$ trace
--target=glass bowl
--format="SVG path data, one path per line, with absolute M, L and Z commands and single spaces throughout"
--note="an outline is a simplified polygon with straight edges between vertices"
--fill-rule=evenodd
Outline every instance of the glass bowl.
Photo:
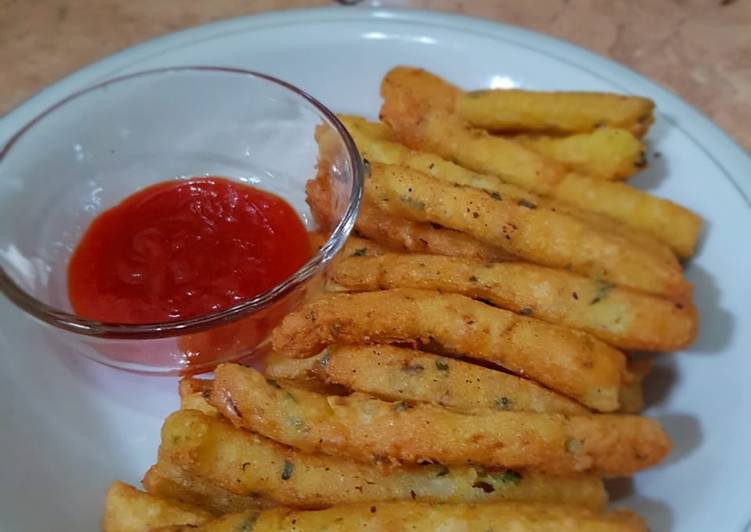
M 269 330 L 310 291 L 324 267 L 342 246 L 354 224 L 362 194 L 364 168 L 353 141 L 332 112 L 306 93 L 284 82 L 259 73 L 230 68 L 178 67 L 141 72 L 112 79 L 71 95 L 35 118 L 13 136 L 0 153 L 0 289 L 10 300 L 45 327 L 54 340 L 91 359 L 126 370 L 157 374 L 197 373 L 211 370 L 217 363 L 253 356 L 267 348 Z M 137 190 L 157 182 L 197 176 L 223 176 L 281 195 L 297 212 L 308 229 L 322 231 L 320 248 L 298 271 L 274 287 L 231 308 L 187 320 L 135 325 L 94 321 L 75 315 L 68 298 L 67 269 L 71 254 L 92 218 Z M 328 172 L 336 182 L 329 199 L 334 217 L 332 228 L 317 228 L 305 200 L 305 183 L 319 170 Z M 326 156 L 318 162 L 319 148 L 316 138 L 325 138 Z

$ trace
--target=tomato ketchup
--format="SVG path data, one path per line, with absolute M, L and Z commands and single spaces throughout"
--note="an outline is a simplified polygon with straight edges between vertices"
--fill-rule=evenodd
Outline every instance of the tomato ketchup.
M 310 258 L 312 251 L 305 227 L 293 208 L 283 199 L 268 192 L 220 177 L 205 177 L 159 183 L 137 192 L 95 218 L 87 229 L 70 260 L 68 274 L 69 297 L 74 310 L 80 316 L 101 321 L 135 324 L 175 321 L 206 315 L 238 304 L 276 285 L 295 272 Z

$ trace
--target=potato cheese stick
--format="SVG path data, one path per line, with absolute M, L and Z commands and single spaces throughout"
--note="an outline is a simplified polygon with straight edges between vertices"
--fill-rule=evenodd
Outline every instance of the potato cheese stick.
M 412 148 L 433 152 L 477 172 L 499 176 L 506 181 L 545 196 L 551 197 L 579 208 L 606 215 L 634 228 L 648 233 L 667 244 L 680 256 L 687 257 L 693 252 L 701 226 L 700 218 L 688 210 L 667 200 L 655 197 L 628 186 L 568 172 L 565 167 L 505 138 L 491 135 L 485 131 L 469 127 L 465 120 L 451 111 L 430 102 L 430 91 L 423 95 L 416 90 L 405 89 L 405 84 L 393 81 L 400 76 L 400 69 L 393 69 L 384 79 L 381 90 L 384 101 L 380 116 L 393 130 L 399 139 Z M 442 81 L 423 71 L 423 77 L 433 78 L 436 85 L 443 85 Z
M 371 240 L 353 235 L 348 238 L 340 252 L 338 253 L 336 259 L 343 260 L 351 256 L 375 256 L 392 251 L 393 249 L 379 244 Z
M 344 118 L 347 127 L 363 157 L 373 162 L 406 166 L 446 182 L 474 187 L 498 193 L 501 197 L 541 208 L 551 209 L 577 218 L 595 227 L 626 237 L 649 252 L 664 259 L 672 267 L 677 268 L 678 264 L 672 251 L 667 246 L 648 234 L 630 227 L 606 216 L 583 210 L 535 194 L 526 189 L 507 183 L 497 176 L 477 173 L 446 160 L 434 154 L 410 149 L 402 144 L 371 135 L 367 132 L 379 125 L 349 116 Z
M 479 240 L 498 247 L 519 258 L 553 268 L 568 269 L 591 278 L 652 293 L 678 298 L 684 297 L 691 291 L 677 263 L 669 263 L 628 239 L 592 226 L 571 216 L 521 201 L 513 201 L 496 194 L 474 188 L 448 184 L 405 167 L 373 164 L 370 178 L 365 182 L 369 199 L 387 213 L 421 222 L 431 222 L 466 233 Z
M 506 136 L 506 138 L 551 159 L 563 164 L 570 170 L 605 180 L 622 180 L 637 172 L 646 166 L 645 145 L 629 131 L 616 127 L 602 127 L 590 132 L 564 136 L 524 135 Z M 359 127 L 369 127 L 359 123 Z M 386 141 L 389 137 L 383 137 Z
M 630 357 L 627 366 L 627 373 L 626 382 L 621 390 L 620 397 L 620 404 L 619 412 L 630 414 L 636 414 L 642 411 L 644 407 L 644 401 L 643 384 L 652 367 L 652 360 L 644 357 Z
M 536 381 L 599 411 L 612 411 L 618 409 L 618 392 L 625 366 L 625 358 L 622 353 L 587 334 L 496 308 L 460 295 L 408 289 L 396 289 L 378 292 L 327 295 L 288 315 L 273 333 L 273 349 L 286 355 L 300 358 L 317 354 L 327 345 L 338 343 L 430 343 L 451 354 L 484 360 Z
M 200 508 L 177 501 L 164 499 L 142 492 L 131 486 L 117 481 L 111 485 L 106 494 L 102 528 L 104 532 L 142 532 L 159 527 L 175 525 L 198 525 L 208 521 L 211 517 L 210 513 Z
M 583 508 L 566 505 L 546 505 L 527 503 L 449 504 L 432 504 L 409 502 L 378 502 L 380 503 L 342 505 L 322 510 L 298 511 L 281 508 L 264 511 L 260 515 L 253 512 L 229 515 L 208 522 L 196 528 L 171 528 L 166 530 L 170 532 L 192 531 L 197 532 L 237 532 L 247 530 L 255 532 L 277 532 L 284 531 L 307 532 L 350 532 L 354 530 L 368 530 L 388 532 L 489 532 L 646 532 L 647 528 L 642 520 L 631 512 L 620 510 L 599 513 Z
M 569 133 L 589 132 L 607 126 L 622 128 L 637 136 L 642 136 L 653 121 L 653 102 L 647 98 L 600 92 L 553 92 L 497 89 L 475 91 L 459 94 L 455 103 L 457 112 L 474 126 L 495 131 L 519 131 Z
M 454 256 L 465 256 L 490 261 L 508 260 L 511 256 L 499 247 L 483 242 L 464 233 L 426 222 L 417 222 L 406 218 L 394 216 L 386 213 L 367 200 L 362 205 L 355 226 L 357 233 L 384 245 L 405 251 Z
M 655 421 L 637 416 L 603 415 L 567 416 L 556 414 L 483 410 L 471 413 L 461 413 L 439 406 L 424 403 L 388 402 L 357 393 L 344 397 L 329 397 L 268 382 L 258 371 L 235 364 L 222 364 L 216 370 L 216 378 L 210 399 L 212 404 L 237 426 L 249 429 L 306 452 L 320 452 L 336 456 L 346 455 L 360 462 L 371 462 L 375 459 L 405 463 L 437 462 L 446 465 L 474 464 L 479 466 L 528 469 L 555 475 L 589 473 L 607 476 L 628 475 L 659 462 L 669 452 L 670 442 Z
M 248 496 L 238 495 L 198 477 L 187 475 L 179 468 L 166 462 L 159 462 L 148 470 L 142 480 L 142 484 L 148 493 L 165 499 L 176 500 L 201 508 L 215 515 L 221 515 L 227 513 L 268 508 L 275 505 L 272 501 L 255 496 L 247 495 Z
M 180 398 L 180 408 L 183 410 L 199 410 L 208 415 L 219 415 L 216 411 L 207 401 L 213 381 L 205 379 L 185 378 L 179 381 L 178 389 Z
M 454 256 L 467 256 L 489 261 L 506 259 L 510 256 L 499 248 L 477 240 L 463 233 L 428 223 L 422 223 L 386 214 L 364 197 L 355 226 L 357 233 L 379 244 L 399 250 Z M 330 216 L 325 198 L 326 176 L 319 175 L 316 179 L 309 181 L 306 187 L 307 201 L 317 221 L 329 220 Z
M 354 127 L 366 134 L 371 138 L 386 141 L 397 141 L 396 137 L 389 127 L 384 123 L 370 121 L 360 116 L 343 114 L 337 114 L 337 118 L 345 125 L 350 132 Z
M 520 262 L 487 263 L 463 257 L 446 257 L 430 255 L 388 253 L 377 256 L 349 257 L 337 263 L 328 273 L 330 290 L 367 291 L 397 288 L 416 288 L 463 294 L 521 314 L 585 331 L 621 349 L 667 351 L 684 347 L 692 342 L 697 332 L 698 318 L 695 307 L 688 303 L 679 303 L 596 281 L 573 273 Z
M 605 215 L 651 235 L 671 247 L 678 256 L 685 259 L 693 255 L 702 225 L 701 218 L 689 210 L 669 200 L 657 197 L 622 183 L 617 183 L 598 180 L 575 173 L 567 173 L 551 193 L 552 197 L 579 208 Z
M 415 350 L 385 345 L 362 346 L 354 345 L 330 346 L 320 355 L 306 359 L 287 359 L 267 368 L 266 375 L 278 379 L 297 373 L 317 375 L 327 382 L 342 385 L 354 391 L 364 392 L 383 399 L 393 401 L 429 402 L 462 411 L 469 411 L 485 409 L 509 411 L 526 411 L 571 414 L 585 414 L 590 411 L 578 403 L 544 388 L 529 380 L 481 366 Z
M 236 494 L 244 496 L 254 495 L 272 499 L 282 505 L 297 508 L 321 508 L 344 503 L 407 500 L 430 502 L 465 502 L 528 501 L 565 503 L 600 509 L 606 503 L 606 495 L 601 480 L 593 476 L 551 477 L 532 472 L 482 469 L 464 464 L 460 466 L 425 465 L 391 468 L 375 463 L 357 463 L 345 458 L 305 453 L 285 446 L 253 433 L 235 428 L 229 422 L 193 411 L 181 411 L 171 414 L 164 422 L 158 460 L 165 461 L 183 469 L 186 474 L 200 477 Z

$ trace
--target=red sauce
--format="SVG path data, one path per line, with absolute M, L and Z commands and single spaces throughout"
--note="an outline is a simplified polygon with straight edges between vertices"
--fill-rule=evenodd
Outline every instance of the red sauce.
M 204 315 L 235 305 L 276 285 L 299 269 L 311 256 L 309 237 L 298 215 L 284 200 L 272 194 L 222 178 L 212 177 L 164 182 L 139 191 L 98 216 L 89 226 L 71 259 L 68 272 L 69 296 L 75 312 L 83 317 L 110 322 L 139 324 L 179 320 Z

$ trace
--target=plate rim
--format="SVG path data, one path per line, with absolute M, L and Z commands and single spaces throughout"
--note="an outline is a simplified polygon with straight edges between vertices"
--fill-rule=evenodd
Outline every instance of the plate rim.
M 518 44 L 545 54 L 557 60 L 573 63 L 567 56 L 573 54 L 582 59 L 575 64 L 612 83 L 612 79 L 604 77 L 598 70 L 607 69 L 627 83 L 629 92 L 654 94 L 665 120 L 681 131 L 721 170 L 751 210 L 751 155 L 714 122 L 675 93 L 624 65 L 567 41 L 541 33 L 509 24 L 456 13 L 402 8 L 380 8 L 332 6 L 264 12 L 219 20 L 154 37 L 97 60 L 44 87 L 0 116 L 0 126 L 9 127 L 11 135 L 26 122 L 69 93 L 112 76 L 134 64 L 176 48 L 233 33 L 238 33 L 266 26 L 350 21 L 387 20 L 410 23 L 416 25 L 431 25 L 462 32 L 476 34 Z M 701 130 L 701 141 L 694 133 Z M 647 89 L 632 89 L 633 85 Z

